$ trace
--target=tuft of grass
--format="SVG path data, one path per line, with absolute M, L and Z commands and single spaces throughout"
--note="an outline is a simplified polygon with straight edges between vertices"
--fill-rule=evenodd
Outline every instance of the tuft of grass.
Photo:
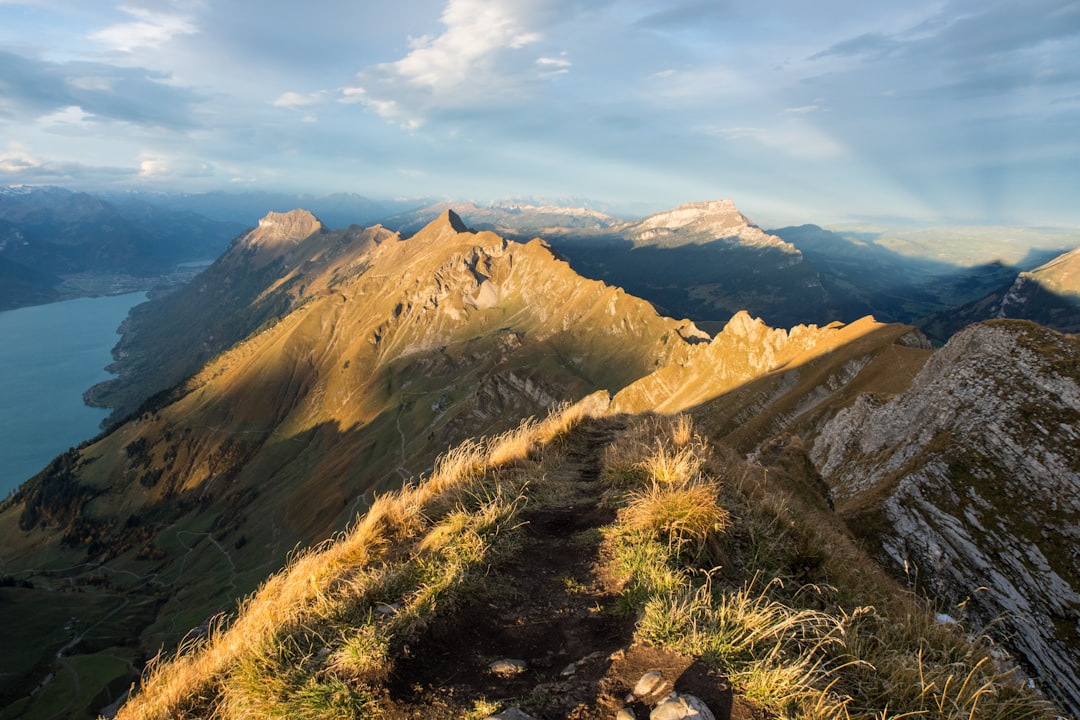
M 621 521 L 630 531 L 639 531 L 663 538 L 680 550 L 691 547 L 699 552 L 711 534 L 722 532 L 729 522 L 728 512 L 717 503 L 718 488 L 712 483 L 705 482 L 675 486 L 663 484 L 654 480 L 646 488 L 632 492 L 627 505 L 621 512 Z
M 647 640 L 678 647 L 688 653 L 702 656 L 718 667 L 757 657 L 774 658 L 778 648 L 791 638 L 818 638 L 812 647 L 815 651 L 830 640 L 837 623 L 823 612 L 794 608 L 769 596 L 770 586 L 759 587 L 756 578 L 742 588 L 722 591 L 715 587 L 710 578 L 697 588 L 686 583 L 675 592 L 654 597 L 646 606 L 638 625 L 638 632 Z
M 685 580 L 684 573 L 673 560 L 672 548 L 645 534 L 628 531 L 622 526 L 617 525 L 605 531 L 605 546 L 604 553 L 607 557 L 608 572 L 620 581 L 621 589 L 617 604 L 618 611 L 628 614 L 641 612 L 654 597 L 675 592 L 682 587 Z
M 663 443 L 658 442 L 655 450 L 639 463 L 649 478 L 660 484 L 684 486 L 695 484 L 699 481 L 703 464 L 699 448 L 691 445 L 685 445 L 674 451 Z
M 481 720 L 497 713 L 500 709 L 500 704 L 483 697 L 474 701 L 472 709 L 464 715 L 465 720 Z
M 677 447 L 681 448 L 688 445 L 697 438 L 694 427 L 692 418 L 688 415 L 684 414 L 680 414 L 671 419 L 671 429 L 670 434 L 672 443 Z
M 685 414 L 672 419 L 660 416 L 646 415 L 635 422 L 604 450 L 602 476 L 608 485 L 616 489 L 638 487 L 655 475 L 664 478 L 679 472 L 678 464 L 679 460 L 697 461 L 704 446 L 693 431 L 692 421 Z M 688 474 L 700 471 L 699 467 L 689 469 Z M 657 473 L 650 472 L 651 466 L 655 466 Z M 657 448 L 662 449 L 658 458 Z M 689 451 L 685 454 L 680 455 L 684 449 Z M 696 448 L 688 448 L 693 443 Z
M 329 655 L 326 665 L 326 670 L 340 678 L 353 681 L 382 679 L 391 661 L 390 643 L 392 639 L 386 631 L 385 625 L 379 626 L 370 612 L 365 621 L 351 628 L 342 628 L 334 651 L 330 654 L 328 646 L 325 650 Z

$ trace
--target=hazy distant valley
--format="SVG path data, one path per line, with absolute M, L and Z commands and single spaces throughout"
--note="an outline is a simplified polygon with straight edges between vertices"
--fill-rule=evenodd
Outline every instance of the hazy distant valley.
M 0 271 L 11 307 L 59 298 L 76 275 L 154 277 L 206 256 L 217 260 L 189 281 L 134 309 L 116 351 L 118 379 L 93 389 L 92 401 L 114 410 L 109 432 L 56 459 L 0 506 L 0 602 L 26 622 L 10 629 L 10 648 L 0 663 L 1 717 L 89 717 L 119 699 L 159 647 L 203 635 L 215 613 L 234 613 L 237 602 L 284 565 L 294 547 L 314 547 L 356 522 L 380 497 L 436 473 L 438 456 L 558 407 L 575 407 L 559 431 L 534 431 L 517 461 L 484 460 L 474 468 L 488 499 L 520 493 L 525 521 L 499 525 L 509 537 L 529 523 L 566 522 L 591 537 L 589 558 L 637 502 L 639 465 L 617 470 L 619 452 L 681 447 L 663 423 L 692 422 L 709 472 L 737 517 L 726 534 L 719 518 L 701 536 L 695 552 L 675 553 L 690 579 L 721 565 L 714 583 L 742 588 L 744 565 L 790 586 L 820 585 L 833 591 L 819 605 L 853 623 L 858 607 L 907 608 L 913 589 L 976 635 L 987 627 L 995 649 L 968 677 L 1019 664 L 1013 685 L 986 674 L 996 703 L 1022 697 L 1027 678 L 1064 711 L 1080 712 L 1080 561 L 1074 531 L 1080 513 L 1080 277 L 1067 234 L 1047 234 L 1017 250 L 1013 235 L 962 257 L 932 257 L 887 234 L 833 232 L 813 225 L 761 230 L 726 200 L 687 205 L 630 222 L 588 209 L 508 204 L 384 207 L 355 195 L 323 200 L 356 225 L 282 206 L 243 231 L 209 198 L 130 198 L 128 204 L 51 191 L 0 195 Z M 342 704 L 371 697 L 407 717 L 430 700 L 401 689 L 439 669 L 414 667 L 468 602 L 468 593 L 421 621 L 377 620 L 382 604 L 410 611 L 421 592 L 405 578 L 348 601 L 360 609 L 351 624 L 316 613 L 308 598 L 295 609 L 319 636 L 270 626 L 298 647 L 297 688 L 342 682 Z M 413 520 L 387 522 L 377 543 L 349 550 L 311 593 L 337 594 L 396 563 L 425 562 L 448 510 L 425 506 Z M 265 658 L 227 634 L 220 667 L 196 681 L 208 704 L 153 710 L 136 701 L 124 717 L 230 715 L 246 658 Z M 327 628 L 388 632 L 386 676 L 334 666 L 341 650 Z M 602 717 L 603 698 L 587 696 L 588 660 L 554 655 L 534 675 L 546 683 L 566 662 L 580 662 L 581 717 Z M 852 716 L 871 716 L 869 681 L 837 668 L 831 693 L 848 693 Z M 644 606 L 615 602 L 613 585 L 593 598 L 606 616 L 627 619 L 639 640 Z M 530 543 L 556 541 L 529 530 L 483 571 L 501 577 Z M 781 713 L 743 688 L 735 694 L 747 713 Z M 533 698 L 535 714 L 564 712 L 557 699 Z M 838 568 L 850 564 L 874 578 L 861 585 Z

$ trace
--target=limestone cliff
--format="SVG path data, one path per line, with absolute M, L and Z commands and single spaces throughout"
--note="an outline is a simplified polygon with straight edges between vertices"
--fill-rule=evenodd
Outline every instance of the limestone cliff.
M 1007 639 L 1009 648 L 1030 669 L 1039 684 L 1073 712 L 1080 710 L 1080 533 L 1076 519 L 1080 518 L 1080 340 L 1023 321 L 991 321 L 964 329 L 930 360 L 907 391 L 893 397 L 866 394 L 833 418 L 818 436 L 811 453 L 834 495 L 839 511 L 901 569 L 952 602 L 974 631 L 993 623 L 994 636 Z
M 672 210 L 654 214 L 622 228 L 623 234 L 634 242 L 635 246 L 655 245 L 664 247 L 719 242 L 741 247 L 779 250 L 787 256 L 787 262 L 792 264 L 801 262 L 802 256 L 794 245 L 763 231 L 738 211 L 731 199 L 684 204 Z

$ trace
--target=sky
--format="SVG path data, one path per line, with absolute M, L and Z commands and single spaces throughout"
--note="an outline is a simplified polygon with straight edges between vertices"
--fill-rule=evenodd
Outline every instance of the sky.
M 699 200 L 730 198 L 760 225 L 878 221 L 1080 227 L 1080 2 L 1076 0 L 907 0 L 890 4 L 860 0 L 671 0 L 229 0 L 0 0 L 0 184 L 50 184 L 84 190 L 354 192 L 370 197 L 488 201 L 513 198 L 577 202 L 631 216 Z

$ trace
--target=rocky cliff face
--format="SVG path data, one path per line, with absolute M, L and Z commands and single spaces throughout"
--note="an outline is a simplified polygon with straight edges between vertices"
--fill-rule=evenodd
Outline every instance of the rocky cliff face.
M 623 234 L 634 241 L 636 246 L 649 245 L 672 247 L 689 244 L 701 244 L 717 242 L 751 248 L 778 250 L 788 256 L 788 262 L 793 263 L 801 262 L 802 258 L 795 246 L 774 235 L 768 234 L 752 223 L 738 210 L 731 199 L 718 200 L 684 204 L 672 210 L 655 214 L 620 228 Z
M 837 348 L 868 332 L 885 327 L 868 317 L 849 326 L 838 323 L 822 328 L 800 325 L 788 330 L 769 327 L 759 318 L 752 318 L 746 311 L 740 311 L 731 318 L 720 333 L 712 338 L 697 338 L 685 362 L 669 364 L 642 378 L 620 392 L 613 400 L 613 407 L 620 411 L 633 412 L 652 410 L 669 413 L 683 411 L 716 398 L 749 382 L 784 369 L 798 359 L 805 360 Z
M 1080 248 L 1076 248 L 1029 272 L 1020 273 L 1015 281 L 992 307 L 993 317 L 1000 318 L 1031 319 L 1053 328 L 1068 332 L 1080 331 Z
M 907 391 L 893 397 L 866 394 L 822 428 L 811 454 L 832 490 L 840 512 L 894 563 L 958 607 L 973 630 L 993 624 L 990 632 L 1003 640 L 1046 690 L 1074 713 L 1080 710 L 1080 517 L 1080 341 L 1029 322 L 995 321 L 972 326 L 958 334 L 926 364 Z

